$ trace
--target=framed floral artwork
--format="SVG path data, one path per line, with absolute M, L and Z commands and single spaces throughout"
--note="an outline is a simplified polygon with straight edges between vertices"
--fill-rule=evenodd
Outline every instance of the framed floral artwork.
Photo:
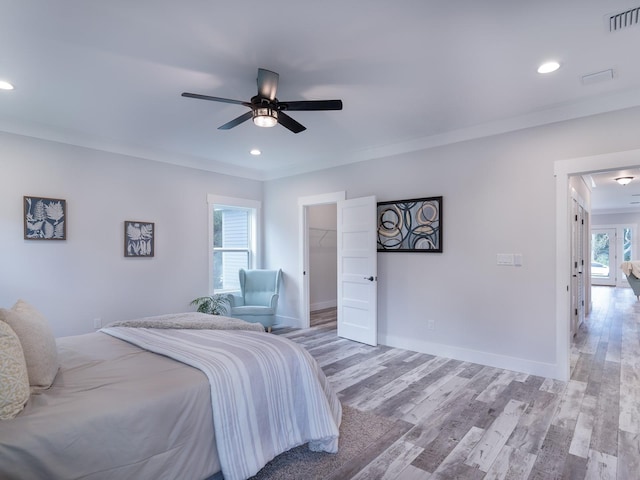
M 155 224 L 150 222 L 132 221 L 124 221 L 124 257 L 154 257 L 154 244 Z
M 66 200 L 50 198 L 29 196 L 23 196 L 24 211 L 24 239 L 31 240 L 66 240 L 66 217 L 67 213 Z

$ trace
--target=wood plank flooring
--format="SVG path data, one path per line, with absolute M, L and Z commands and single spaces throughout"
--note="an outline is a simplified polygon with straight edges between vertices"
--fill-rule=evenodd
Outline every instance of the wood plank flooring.
M 312 311 L 310 313 L 310 326 L 314 327 L 319 325 L 336 321 L 337 309 L 336 307 Z
M 323 323 L 308 329 L 276 329 L 274 333 L 284 335 L 306 347 L 320 364 L 344 404 L 396 420 L 396 427 L 351 465 L 348 474 L 340 472 L 339 479 L 397 479 L 401 480 L 482 479 L 610 479 L 629 480 L 640 479 L 640 304 L 629 288 L 593 287 L 593 310 L 575 337 L 571 355 L 572 377 L 568 383 L 384 346 L 372 347 L 337 338 L 334 321 L 325 318 L 331 312 L 323 311 Z M 327 478 L 335 478 L 328 471 Z

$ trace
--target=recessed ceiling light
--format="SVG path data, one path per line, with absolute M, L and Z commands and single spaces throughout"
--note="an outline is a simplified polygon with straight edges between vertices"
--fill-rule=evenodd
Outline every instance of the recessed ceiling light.
M 255 149 L 250 150 L 250 154 L 256 156 L 261 155 L 262 152 L 258 149 L 257 149 L 253 148 Z
M 545 74 L 553 72 L 559 69 L 560 68 L 560 64 L 558 62 L 554 61 L 550 61 L 542 64 L 538 67 L 537 72 L 543 74 Z
M 13 90 L 14 88 L 14 86 L 8 82 L 0 80 L 0 89 L 5 90 Z

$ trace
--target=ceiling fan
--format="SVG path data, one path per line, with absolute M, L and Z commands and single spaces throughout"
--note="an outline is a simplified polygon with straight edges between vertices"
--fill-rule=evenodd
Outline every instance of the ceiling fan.
M 263 127 L 272 127 L 278 123 L 294 133 L 299 133 L 307 129 L 283 111 L 307 111 L 342 110 L 342 100 L 313 100 L 291 101 L 278 101 L 276 96 L 279 74 L 259 67 L 257 80 L 258 94 L 252 98 L 249 102 L 198 94 L 184 92 L 181 96 L 192 98 L 242 105 L 248 107 L 252 110 L 217 128 L 224 131 L 233 128 L 251 118 L 256 125 Z

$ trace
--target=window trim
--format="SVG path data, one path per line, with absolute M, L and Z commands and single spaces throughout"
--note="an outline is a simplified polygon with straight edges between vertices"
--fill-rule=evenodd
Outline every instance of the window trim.
M 215 206 L 221 206 L 246 210 L 253 210 L 250 221 L 250 250 L 249 254 L 250 268 L 257 268 L 260 263 L 259 239 L 260 235 L 261 202 L 256 200 L 211 194 L 207 194 L 208 214 L 208 273 L 209 295 L 215 294 L 214 288 L 213 271 L 214 246 L 213 219 Z

